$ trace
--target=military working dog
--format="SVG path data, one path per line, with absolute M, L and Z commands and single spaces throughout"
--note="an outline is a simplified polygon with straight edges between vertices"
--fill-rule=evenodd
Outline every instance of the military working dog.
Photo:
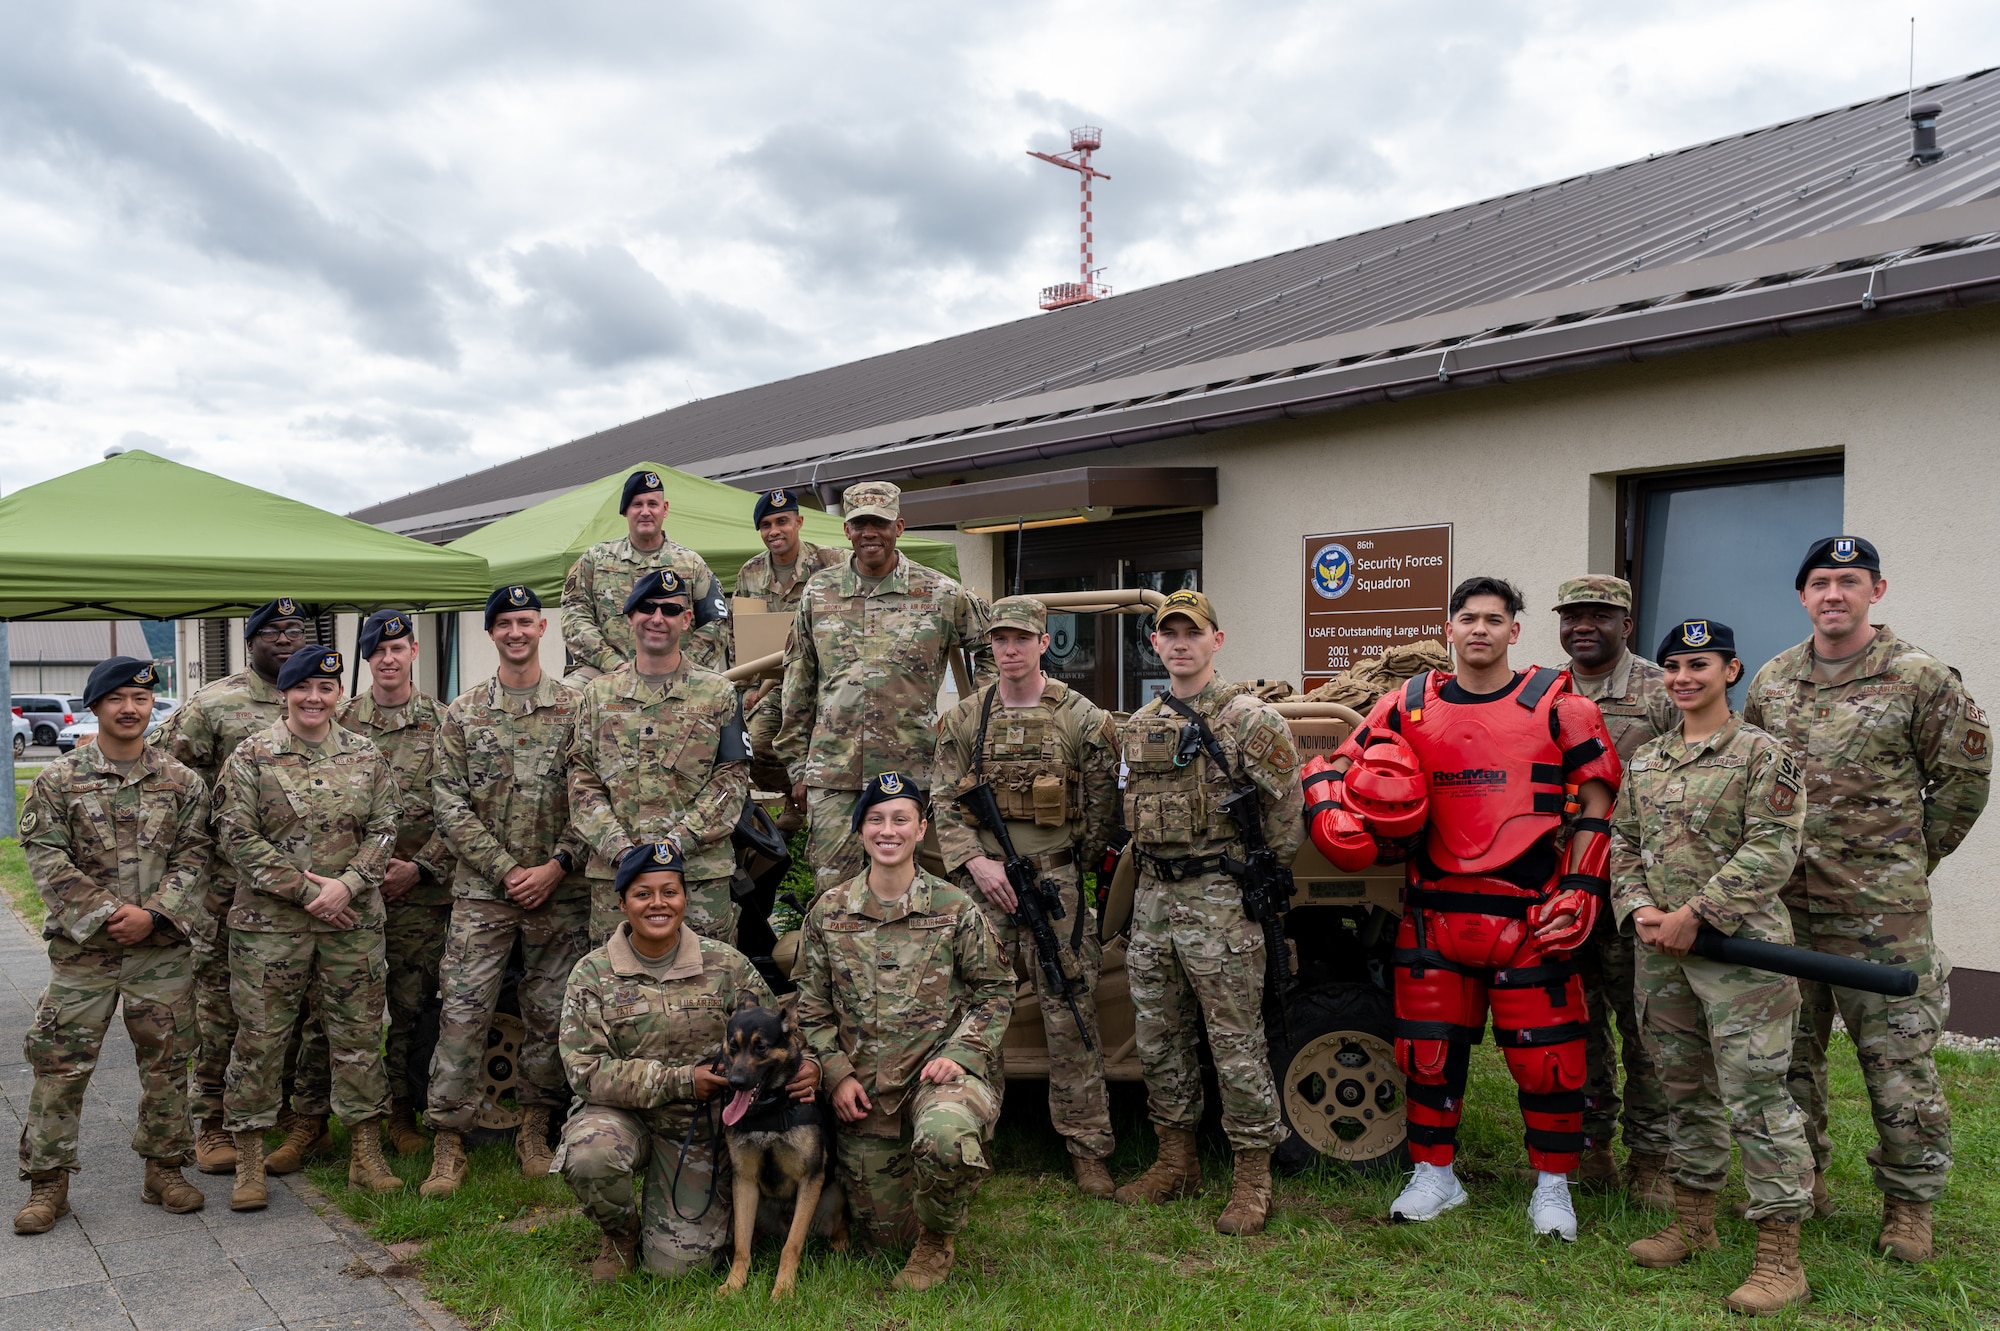
M 832 1178 L 833 1130 L 822 1101 L 795 1101 L 786 1089 L 800 1072 L 808 1050 L 796 1021 L 796 995 L 787 995 L 774 1009 L 760 1006 L 746 993 L 726 1026 L 719 1069 L 728 1081 L 729 1095 L 722 1112 L 723 1131 L 733 1170 L 734 1260 L 721 1294 L 734 1294 L 746 1287 L 753 1237 L 758 1229 L 785 1238 L 771 1298 L 788 1298 L 794 1290 L 798 1265 L 808 1232 L 828 1238 L 836 1251 L 847 1249 L 848 1229 L 844 1189 Z

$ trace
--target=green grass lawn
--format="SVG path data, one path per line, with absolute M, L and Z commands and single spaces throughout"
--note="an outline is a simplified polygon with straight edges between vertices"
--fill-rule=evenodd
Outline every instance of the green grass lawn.
M 585 1272 L 598 1240 L 560 1181 L 522 1181 L 505 1143 L 476 1151 L 469 1184 L 445 1203 L 415 1197 L 427 1158 L 396 1162 L 411 1189 L 387 1200 L 347 1193 L 342 1167 L 319 1167 L 313 1179 L 383 1242 L 423 1244 L 413 1258 L 433 1295 L 474 1326 L 497 1328 L 966 1327 L 1016 1328 L 1119 1327 L 1591 1328 L 1738 1327 L 1720 1301 L 1748 1272 L 1754 1227 L 1725 1217 L 1725 1250 L 1677 1271 L 1644 1271 L 1630 1264 L 1624 1245 L 1659 1228 L 1665 1217 L 1613 1197 L 1579 1195 L 1580 1241 L 1573 1246 L 1530 1238 L 1513 1088 L 1492 1045 L 1478 1048 L 1459 1168 L 1475 1202 L 1427 1225 L 1389 1225 L 1383 1217 L 1402 1180 L 1357 1178 L 1336 1169 L 1279 1182 L 1274 1222 L 1258 1239 L 1226 1240 L 1210 1228 L 1227 1192 L 1221 1137 L 1207 1139 L 1209 1187 L 1200 1198 L 1141 1212 L 1079 1198 L 1035 1092 L 1015 1086 L 995 1146 L 997 1173 L 977 1198 L 952 1280 L 926 1296 L 888 1292 L 897 1260 L 808 1250 L 796 1302 L 767 1304 L 776 1248 L 761 1246 L 746 1302 L 715 1299 L 719 1276 L 630 1277 L 610 1288 L 593 1287 Z M 1836 1037 L 1837 1216 L 1807 1223 L 1802 1250 L 1817 1302 L 1776 1324 L 1818 1327 L 1970 1327 L 2000 1325 L 2000 1058 L 1943 1052 L 1958 1159 L 1951 1196 L 1939 1209 L 1939 1259 L 1914 1269 L 1871 1253 L 1880 1210 L 1862 1155 L 1873 1139 L 1851 1047 Z M 1113 1169 L 1123 1181 L 1152 1153 L 1139 1096 L 1122 1087 L 1113 1100 L 1123 1142 Z
M 23 852 L 18 841 L 12 837 L 0 838 L 0 886 L 16 913 L 38 932 L 46 916 L 46 907 L 32 881 Z

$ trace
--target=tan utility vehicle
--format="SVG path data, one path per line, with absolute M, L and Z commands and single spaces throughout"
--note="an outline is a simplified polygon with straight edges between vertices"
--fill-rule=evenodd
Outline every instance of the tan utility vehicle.
M 1401 866 L 1380 866 L 1356 875 L 1335 870 L 1308 841 L 1293 862 L 1294 888 L 1285 928 L 1292 950 L 1292 985 L 1286 1000 L 1291 1043 L 1275 1030 L 1267 1032 L 1282 1112 L 1294 1135 L 1278 1153 L 1278 1164 L 1296 1171 L 1324 1157 L 1363 1171 L 1397 1169 L 1405 1165 L 1405 1079 L 1393 1060 L 1392 950 L 1400 912 Z M 1110 885 L 1100 885 L 1102 968 L 1096 998 L 1108 1079 L 1141 1081 L 1125 957 L 1136 865 L 1128 851 Z M 1044 1080 L 1050 1071 L 1046 1039 L 1033 981 L 1022 964 L 1017 977 L 1017 1003 L 1002 1046 L 1008 1080 Z M 1362 718 L 1350 708 L 1330 703 L 1280 702 L 1303 757 L 1330 754 Z M 1155 591 L 1041 594 L 1050 609 L 1073 613 L 1150 613 L 1164 598 Z M 730 676 L 743 681 L 776 669 L 778 656 L 740 665 Z M 789 934 L 773 948 L 779 970 L 789 973 L 797 938 Z M 941 873 L 932 835 L 926 867 Z M 970 691 L 960 662 L 954 661 L 962 695 Z M 1068 923 L 1056 928 L 1066 942 Z

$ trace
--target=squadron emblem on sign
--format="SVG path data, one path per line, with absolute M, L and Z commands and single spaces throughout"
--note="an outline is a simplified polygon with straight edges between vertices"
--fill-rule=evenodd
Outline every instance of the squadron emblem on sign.
M 1327 600 L 1338 599 L 1352 589 L 1354 578 L 1354 567 L 1351 552 L 1340 543 L 1330 543 L 1318 549 L 1313 558 L 1311 572 L 1311 585 L 1316 593 Z

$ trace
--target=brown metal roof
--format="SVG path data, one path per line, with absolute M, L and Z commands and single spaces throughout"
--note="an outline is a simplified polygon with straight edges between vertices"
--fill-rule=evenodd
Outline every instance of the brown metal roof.
M 357 519 L 413 531 L 450 509 L 458 531 L 499 515 L 520 498 L 568 488 L 643 458 L 724 475 L 776 474 L 776 469 L 735 463 L 750 453 L 774 459 L 807 442 L 865 433 L 898 442 L 913 437 L 898 424 L 964 411 L 986 429 L 1049 413 L 1053 402 L 1093 385 L 1172 374 L 1183 393 L 1204 381 L 1192 367 L 1746 251 L 1829 234 L 2000 196 L 2000 77 L 1991 69 L 1917 90 L 1916 98 L 1944 104 L 1939 137 L 1949 155 L 1935 165 L 1913 167 L 1902 92 L 1198 275 L 681 406 L 357 512 Z

